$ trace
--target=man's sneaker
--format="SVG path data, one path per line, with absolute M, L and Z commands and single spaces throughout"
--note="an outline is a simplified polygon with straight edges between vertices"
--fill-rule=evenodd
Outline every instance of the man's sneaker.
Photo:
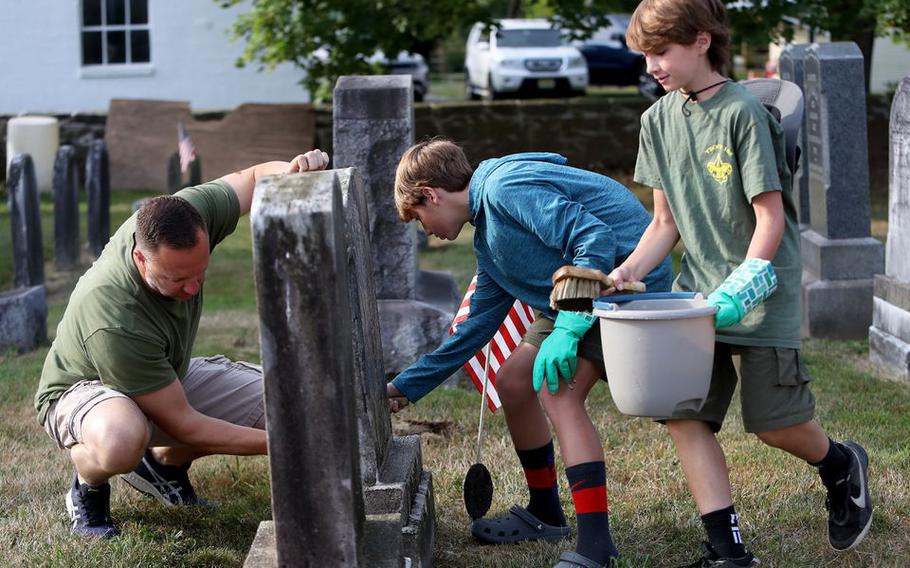
M 745 556 L 738 558 L 733 558 L 721 557 L 708 542 L 702 542 L 702 548 L 703 556 L 694 563 L 686 565 L 680 568 L 740 568 L 758 566 L 761 562 L 751 554 L 747 552 Z
M 189 464 L 182 466 L 175 466 L 163 465 L 156 461 L 150 449 L 147 449 L 142 460 L 136 467 L 133 472 L 120 476 L 124 481 L 138 491 L 156 498 L 166 506 L 212 506 L 210 502 L 197 496 L 189 480 L 188 475 Z
M 120 534 L 119 529 L 113 524 L 110 514 L 110 486 L 108 482 L 96 487 L 79 483 L 78 477 L 74 472 L 72 485 L 65 497 L 66 506 L 71 522 L 71 530 L 73 534 L 102 538 L 109 538 Z
M 848 454 L 850 461 L 846 475 L 828 488 L 826 507 L 829 511 L 828 526 L 829 544 L 837 551 L 844 551 L 852 549 L 864 539 L 871 525 L 873 508 L 867 480 L 868 458 L 865 449 L 856 442 L 849 441 L 841 444 L 841 448 Z

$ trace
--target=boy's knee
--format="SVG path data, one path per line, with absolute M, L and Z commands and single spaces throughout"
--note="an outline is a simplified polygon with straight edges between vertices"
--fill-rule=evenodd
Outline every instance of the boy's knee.
M 772 447 L 779 448 L 785 443 L 785 438 L 788 434 L 777 430 L 773 430 L 771 431 L 761 432 L 755 433 L 756 437 L 765 444 Z

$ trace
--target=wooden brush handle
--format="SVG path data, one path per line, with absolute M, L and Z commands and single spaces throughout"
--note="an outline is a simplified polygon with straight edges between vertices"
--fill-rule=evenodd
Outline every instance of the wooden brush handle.
M 614 287 L 613 279 L 606 275 L 602 271 L 595 269 L 569 265 L 561 268 L 554 272 L 552 279 L 554 285 L 563 280 L 569 278 L 573 278 L 596 281 L 600 282 L 603 289 L 608 289 Z M 623 291 L 631 293 L 642 293 L 646 291 L 646 286 L 643 282 L 637 281 L 625 281 Z

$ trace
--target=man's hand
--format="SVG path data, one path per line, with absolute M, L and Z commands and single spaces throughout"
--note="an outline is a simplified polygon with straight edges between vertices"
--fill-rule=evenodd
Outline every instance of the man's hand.
M 292 159 L 288 166 L 287 173 L 292 173 L 323 170 L 329 165 L 329 157 L 327 153 L 318 149 L 314 149 L 304 154 L 299 155 Z
M 409 404 L 408 400 L 390 381 L 387 385 L 387 391 L 389 410 L 393 413 L 397 413 Z

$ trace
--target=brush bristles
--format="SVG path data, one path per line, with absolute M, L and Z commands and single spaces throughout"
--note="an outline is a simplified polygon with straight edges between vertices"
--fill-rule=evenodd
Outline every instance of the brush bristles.
M 566 277 L 555 284 L 551 296 L 551 307 L 557 310 L 580 311 L 590 311 L 593 306 L 593 300 L 600 297 L 601 285 L 599 281 L 583 278 Z

